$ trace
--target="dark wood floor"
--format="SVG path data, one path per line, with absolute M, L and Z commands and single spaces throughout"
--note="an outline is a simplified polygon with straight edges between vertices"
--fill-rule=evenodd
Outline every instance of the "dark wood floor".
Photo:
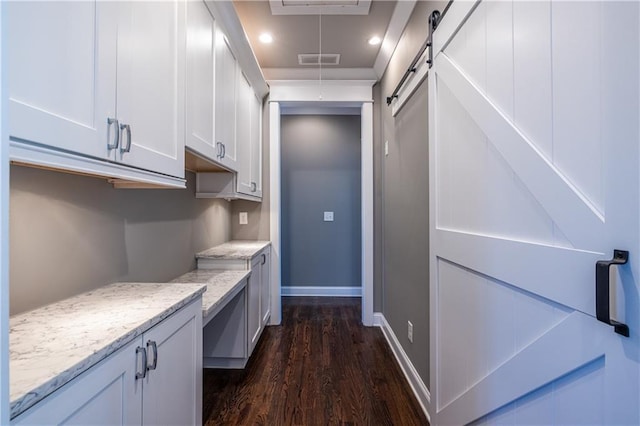
M 225 370 L 205 369 L 203 384 L 203 422 L 207 425 L 320 425 L 341 424 L 364 425 L 428 425 L 427 420 L 391 352 L 380 329 L 363 327 L 360 318 L 360 298 L 298 298 L 283 298 L 282 326 L 267 327 L 245 370 Z

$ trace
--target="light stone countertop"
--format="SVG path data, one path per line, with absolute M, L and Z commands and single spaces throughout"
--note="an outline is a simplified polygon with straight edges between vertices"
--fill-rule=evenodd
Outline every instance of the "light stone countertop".
M 196 258 L 221 259 L 226 259 L 233 260 L 237 259 L 244 260 L 250 260 L 266 247 L 271 244 L 270 241 L 255 241 L 233 240 L 211 248 L 196 254 Z
M 222 308 L 245 284 L 243 280 L 250 275 L 251 271 L 247 270 L 218 270 L 196 269 L 181 276 L 171 281 L 171 283 L 191 283 L 206 284 L 207 290 L 203 296 L 203 320 L 209 319 L 213 313 Z
M 177 285 L 150 283 L 114 283 L 89 292 L 18 315 L 10 317 L 10 418 L 15 417 L 137 337 L 175 312 L 199 297 L 207 289 L 203 284 Z

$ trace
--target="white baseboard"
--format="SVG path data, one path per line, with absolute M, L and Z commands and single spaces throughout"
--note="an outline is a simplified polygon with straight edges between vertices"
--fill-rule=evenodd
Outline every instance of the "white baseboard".
M 426 386 L 418 374 L 415 368 L 405 352 L 393 331 L 382 313 L 374 313 L 374 326 L 380 326 L 383 333 L 394 355 L 410 385 L 429 422 L 431 421 L 430 415 L 428 411 L 430 404 L 430 393 Z
M 373 326 L 382 327 L 383 327 L 386 321 L 383 314 L 380 312 L 375 312 L 373 316 Z
M 308 286 L 281 286 L 281 296 L 314 296 L 337 297 L 362 297 L 362 291 L 361 287 L 330 287 Z

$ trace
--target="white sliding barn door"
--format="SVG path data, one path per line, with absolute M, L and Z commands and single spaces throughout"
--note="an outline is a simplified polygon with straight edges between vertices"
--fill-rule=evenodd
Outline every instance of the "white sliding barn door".
M 431 416 L 433 424 L 474 424 L 605 425 L 640 424 L 640 319 L 639 112 L 639 2 L 494 1 L 477 3 L 454 1 L 434 35 L 434 64 L 429 74 L 430 95 L 431 289 Z M 612 258 L 614 249 L 629 250 L 629 263 L 611 268 L 611 317 L 629 325 L 630 337 L 624 337 L 596 318 L 595 262 Z

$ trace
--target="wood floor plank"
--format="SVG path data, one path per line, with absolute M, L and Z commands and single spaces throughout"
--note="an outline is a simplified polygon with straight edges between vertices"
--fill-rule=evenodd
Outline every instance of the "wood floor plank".
M 203 421 L 206 426 L 221 425 L 392 425 L 428 425 L 427 420 L 389 348 L 380 329 L 361 325 L 360 298 L 346 298 L 288 297 L 283 299 L 282 326 L 267 326 L 245 370 L 204 369 L 203 386 Z

